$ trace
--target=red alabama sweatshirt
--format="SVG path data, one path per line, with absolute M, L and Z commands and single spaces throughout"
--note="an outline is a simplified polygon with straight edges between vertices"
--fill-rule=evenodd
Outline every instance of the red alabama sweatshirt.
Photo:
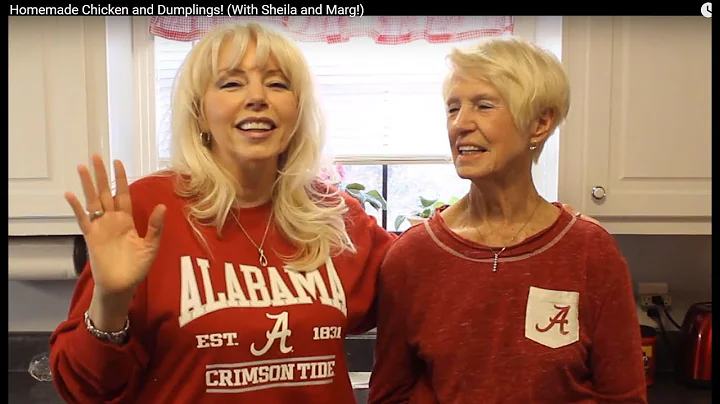
M 173 193 L 174 177 L 154 177 L 141 179 L 131 185 L 135 223 L 142 237 L 152 208 L 161 203 L 167 206 L 161 245 L 156 259 L 147 277 L 137 290 L 130 312 L 130 339 L 126 345 L 116 346 L 101 341 L 88 334 L 83 318 L 93 294 L 93 281 L 90 268 L 85 268 L 76 286 L 68 319 L 58 326 L 51 338 L 51 368 L 56 389 L 67 402 L 80 404 L 109 403 L 151 404 L 256 403 L 334 404 L 355 402 L 347 370 L 343 337 L 348 333 L 363 332 L 375 326 L 372 309 L 379 266 L 394 238 L 376 224 L 354 198 L 345 197 L 350 210 L 346 220 L 350 235 L 359 251 L 334 257 L 318 270 L 302 273 L 284 270 L 280 255 L 288 256 L 295 250 L 272 225 L 264 245 L 268 261 L 266 269 L 260 265 L 258 252 L 233 219 L 228 219 L 223 238 L 219 239 L 214 228 L 201 228 L 212 255 L 199 242 L 184 216 L 186 202 Z M 256 243 L 260 243 L 272 208 L 268 205 L 238 211 L 239 220 Z
M 444 404 L 493 403 L 516 404 L 647 403 L 639 327 L 628 268 L 612 236 L 598 225 L 575 217 L 563 210 L 557 221 L 546 230 L 504 251 L 500 258 L 497 272 L 493 272 L 493 255 L 484 247 L 458 236 L 449 229 L 440 215 L 405 232 L 390 249 L 380 275 L 376 361 L 370 384 L 370 404 L 411 403 L 440 403 Z

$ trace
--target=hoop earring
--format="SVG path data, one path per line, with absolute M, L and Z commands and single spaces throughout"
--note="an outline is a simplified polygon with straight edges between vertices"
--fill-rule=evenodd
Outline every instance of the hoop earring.
M 530 145 L 529 150 L 531 150 L 532 151 L 537 149 L 537 145 L 538 144 L 534 143 Z
M 212 143 L 212 138 L 210 134 L 205 132 L 201 132 L 200 134 L 201 144 L 206 147 L 209 148 L 211 147 Z

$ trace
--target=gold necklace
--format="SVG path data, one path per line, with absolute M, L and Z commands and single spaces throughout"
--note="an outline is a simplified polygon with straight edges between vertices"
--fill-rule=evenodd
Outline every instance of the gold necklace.
M 273 212 L 271 211 L 265 231 L 261 241 L 259 245 L 254 242 L 252 238 L 244 228 L 240 222 L 238 217 L 233 214 L 237 223 L 242 231 L 258 251 L 259 255 L 259 261 L 262 267 L 267 267 L 268 262 L 263 249 L 264 243 L 269 230 L 270 223 L 272 222 Z
M 517 231 L 508 244 L 512 245 L 516 238 L 520 233 L 529 223 L 533 218 L 536 212 L 541 204 L 542 200 L 540 200 L 536 205 L 530 216 L 520 229 Z M 499 257 L 509 246 L 505 246 L 496 253 L 492 248 L 486 247 L 494 256 L 493 263 L 493 272 L 497 272 L 498 269 Z

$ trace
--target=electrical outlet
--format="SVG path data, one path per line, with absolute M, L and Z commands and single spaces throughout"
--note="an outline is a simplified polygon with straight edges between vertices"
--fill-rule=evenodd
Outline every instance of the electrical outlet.
M 656 305 L 652 301 L 652 296 L 662 296 L 666 308 L 670 308 L 672 303 L 671 296 L 667 293 L 659 293 L 657 294 L 649 294 L 645 295 L 645 294 L 639 296 L 639 303 L 640 307 L 646 310 L 651 307 L 653 307 Z
M 645 310 L 656 305 L 652 301 L 652 296 L 662 296 L 666 308 L 670 307 L 672 302 L 667 283 L 663 282 L 639 282 L 637 285 L 637 289 L 638 303 L 641 308 Z

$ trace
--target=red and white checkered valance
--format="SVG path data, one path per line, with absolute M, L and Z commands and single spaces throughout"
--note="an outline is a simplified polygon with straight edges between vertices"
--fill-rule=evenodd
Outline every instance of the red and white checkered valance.
M 312 42 L 341 43 L 357 37 L 372 38 L 376 43 L 394 45 L 420 40 L 425 40 L 431 43 L 448 43 L 486 37 L 499 36 L 513 33 L 513 18 L 509 16 L 436 16 L 424 17 L 420 16 L 350 17 L 272 17 L 268 16 L 248 17 L 156 17 L 150 19 L 150 32 L 154 35 L 177 41 L 192 41 L 200 39 L 205 33 L 217 25 L 233 21 L 253 21 L 274 25 L 297 41 Z

